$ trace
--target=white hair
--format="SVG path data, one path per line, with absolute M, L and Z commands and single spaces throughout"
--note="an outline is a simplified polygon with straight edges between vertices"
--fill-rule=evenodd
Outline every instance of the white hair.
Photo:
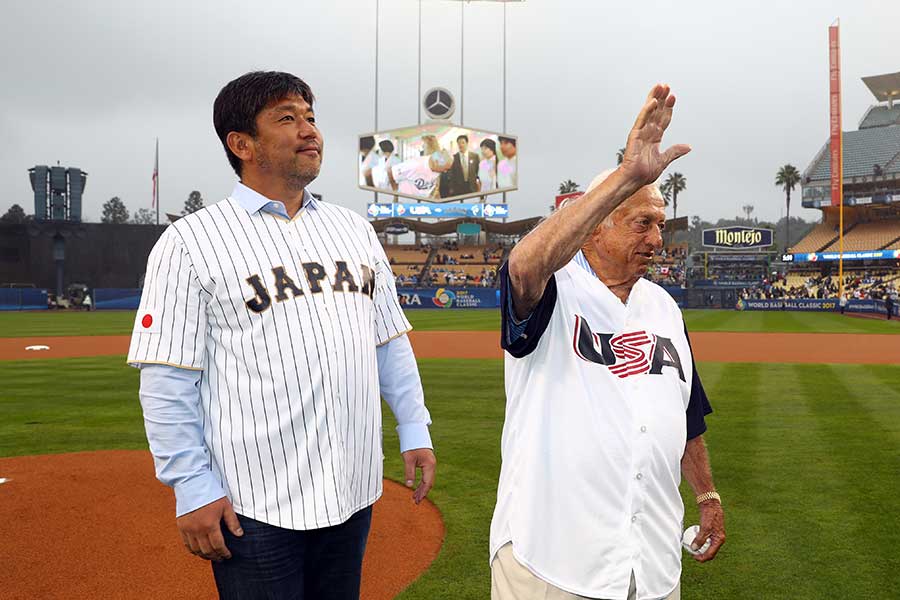
M 594 178 L 589 185 L 586 193 L 591 191 L 604 182 L 617 169 L 611 168 L 603 171 Z M 610 228 L 614 226 L 614 216 L 626 204 L 623 202 L 606 217 L 600 224 L 606 228 Z M 652 187 L 655 192 L 661 197 L 661 193 L 657 181 L 644 187 Z

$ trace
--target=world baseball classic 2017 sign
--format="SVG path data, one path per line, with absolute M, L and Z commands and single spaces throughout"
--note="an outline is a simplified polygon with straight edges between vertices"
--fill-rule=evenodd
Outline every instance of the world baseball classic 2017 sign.
M 742 249 L 770 247 L 773 242 L 773 231 L 769 229 L 733 226 L 703 230 L 703 245 L 707 247 L 730 249 Z

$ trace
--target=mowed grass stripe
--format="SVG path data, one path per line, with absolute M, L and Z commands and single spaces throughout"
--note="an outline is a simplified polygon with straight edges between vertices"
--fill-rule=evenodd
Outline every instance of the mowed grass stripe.
M 430 494 L 444 516 L 447 535 L 440 555 L 426 574 L 397 598 L 403 599 L 442 598 L 482 600 L 489 595 L 490 573 L 488 562 L 489 528 L 495 502 L 500 469 L 500 439 L 505 411 L 505 394 L 503 384 L 503 362 L 499 360 L 469 360 L 428 359 L 419 360 L 426 400 L 433 420 L 431 431 L 438 462 L 437 485 Z M 400 480 L 403 472 L 396 435 L 388 434 L 385 438 L 385 476 Z M 384 407 L 384 430 L 391 433 L 396 423 L 389 409 Z
M 684 320 L 689 331 L 765 332 L 802 333 L 869 333 L 900 334 L 900 320 L 890 321 L 843 315 L 833 312 L 767 311 L 707 310 L 688 309 L 683 311 Z
M 709 451 L 714 480 L 724 500 L 727 538 L 726 545 L 713 563 L 698 564 L 686 556 L 683 562 L 682 588 L 686 597 L 734 597 L 732 588 L 734 577 L 753 579 L 758 565 L 755 561 L 745 561 L 743 557 L 754 550 L 746 543 L 762 536 L 764 526 L 754 519 L 754 506 L 758 491 L 753 481 L 754 459 L 759 447 L 759 425 L 761 394 L 764 387 L 760 365 L 736 363 L 700 363 L 698 369 L 714 411 L 707 419 L 708 430 L 704 436 Z M 699 523 L 699 512 L 694 499 L 694 493 L 687 482 L 683 480 L 681 488 L 685 509 L 684 527 Z M 718 575 L 726 571 L 732 575 L 726 579 Z M 742 533 L 734 535 L 739 528 Z M 749 595 L 745 597 L 765 597 Z
M 0 457 L 119 448 L 126 449 L 147 448 L 138 394 L 139 370 L 126 366 L 124 356 L 0 362 Z
M 875 388 L 881 390 L 877 395 L 871 396 L 857 397 L 861 405 L 868 413 L 870 417 L 876 421 L 887 436 L 891 437 L 895 448 L 900 448 L 900 379 L 897 366 L 889 365 L 857 365 L 851 381 L 851 389 L 861 385 L 864 389 Z M 898 487 L 900 487 L 900 472 L 898 472 Z M 900 509 L 900 500 L 897 507 Z
M 870 388 L 861 384 L 858 374 L 862 369 L 856 366 L 819 365 L 805 368 L 795 367 L 795 377 L 804 384 L 805 399 L 815 420 L 817 433 L 825 450 L 817 465 L 828 469 L 817 496 L 813 500 L 813 510 L 821 517 L 819 528 L 829 530 L 831 543 L 822 547 L 818 557 L 823 567 L 829 564 L 846 583 L 844 597 L 876 598 L 887 589 L 897 589 L 900 584 L 900 535 L 896 519 L 900 506 L 896 485 L 900 479 L 900 447 L 885 428 L 881 415 L 872 410 L 872 402 L 878 402 L 882 394 L 872 395 Z M 879 525 L 885 518 L 894 520 L 893 526 Z M 890 388 L 895 391 L 900 384 L 899 374 Z M 873 485 L 873 482 L 893 482 L 893 486 Z
M 740 312 L 732 310 L 692 310 L 684 310 L 684 319 L 689 331 L 767 332 L 804 333 L 873 333 L 900 334 L 900 320 L 887 321 L 846 316 L 833 313 L 791 312 Z M 92 312 L 36 311 L 32 312 L 0 312 L 0 337 L 36 337 L 82 335 L 128 335 L 132 330 L 135 314 L 131 311 L 98 311 Z M 412 309 L 405 312 L 415 331 L 450 331 L 498 331 L 500 324 L 500 312 L 494 309 Z
M 705 565 L 684 560 L 683 598 L 888 598 L 900 587 L 896 526 L 898 477 L 900 461 L 896 436 L 900 423 L 896 408 L 900 386 L 900 367 L 845 365 L 772 365 L 701 363 L 698 367 L 716 412 L 708 418 L 707 440 L 715 479 L 724 499 L 729 539 L 719 558 Z M 505 407 L 502 360 L 420 360 L 439 466 L 437 484 L 431 495 L 443 514 L 447 530 L 446 542 L 433 566 L 400 597 L 406 599 L 431 598 L 484 599 L 489 591 L 488 540 L 500 464 L 499 446 Z M 138 371 L 124 366 L 122 356 L 0 363 L 0 456 L 108 448 L 147 448 L 138 402 Z M 402 482 L 403 471 L 391 411 L 384 407 L 385 476 Z M 686 507 L 685 526 L 697 522 L 697 511 L 686 483 L 682 486 Z

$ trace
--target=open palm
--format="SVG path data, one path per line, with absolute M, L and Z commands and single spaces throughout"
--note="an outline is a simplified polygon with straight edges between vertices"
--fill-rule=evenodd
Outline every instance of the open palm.
M 660 153 L 660 145 L 663 135 L 672 118 L 675 96 L 671 94 L 668 85 L 657 84 L 650 92 L 645 103 L 638 116 L 628 138 L 621 167 L 629 176 L 645 184 L 651 183 L 657 179 L 669 164 L 690 151 L 690 146 L 683 144 L 677 144 Z

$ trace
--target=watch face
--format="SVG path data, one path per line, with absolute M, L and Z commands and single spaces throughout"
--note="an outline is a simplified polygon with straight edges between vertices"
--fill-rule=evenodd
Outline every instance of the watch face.
M 455 102 L 451 93 L 447 90 L 443 88 L 433 88 L 426 93 L 423 102 L 423 107 L 430 118 L 437 119 L 449 119 L 452 115 L 455 109 Z

